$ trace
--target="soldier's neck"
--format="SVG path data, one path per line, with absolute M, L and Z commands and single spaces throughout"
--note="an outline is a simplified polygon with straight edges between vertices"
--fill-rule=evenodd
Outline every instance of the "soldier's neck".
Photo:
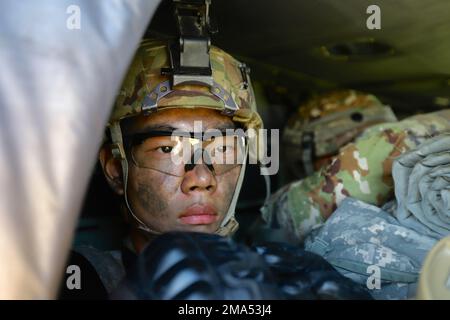
M 147 244 L 148 244 L 156 237 L 148 234 L 144 234 L 140 229 L 132 227 L 130 234 L 130 237 L 131 243 L 136 254 L 140 254 Z

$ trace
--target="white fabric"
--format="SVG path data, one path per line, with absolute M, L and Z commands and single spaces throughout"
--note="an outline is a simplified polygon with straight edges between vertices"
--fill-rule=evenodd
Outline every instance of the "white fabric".
M 0 6 L 0 148 L 0 299 L 54 299 L 63 274 L 65 262 L 70 247 L 77 218 L 109 113 L 127 67 L 159 0 L 109 0 L 105 1 L 79 0 L 1 0 Z M 69 5 L 77 5 L 80 10 L 80 29 L 67 29 L 67 20 L 74 12 L 66 13 Z

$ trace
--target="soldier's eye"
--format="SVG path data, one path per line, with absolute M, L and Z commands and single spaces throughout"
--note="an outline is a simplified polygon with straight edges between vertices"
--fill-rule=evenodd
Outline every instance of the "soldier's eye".
M 164 146 L 157 148 L 162 151 L 161 152 L 165 153 L 169 153 L 172 152 L 173 148 L 174 147 L 168 146 Z

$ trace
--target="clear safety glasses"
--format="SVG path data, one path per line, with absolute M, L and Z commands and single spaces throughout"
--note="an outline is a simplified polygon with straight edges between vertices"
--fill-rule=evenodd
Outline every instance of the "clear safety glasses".
M 124 142 L 133 163 L 138 167 L 156 170 L 170 175 L 182 177 L 187 171 L 192 170 L 196 165 L 203 164 L 215 175 L 221 175 L 244 163 L 247 140 L 244 133 L 233 130 L 215 130 L 193 133 L 176 130 L 174 131 L 151 131 L 124 137 Z

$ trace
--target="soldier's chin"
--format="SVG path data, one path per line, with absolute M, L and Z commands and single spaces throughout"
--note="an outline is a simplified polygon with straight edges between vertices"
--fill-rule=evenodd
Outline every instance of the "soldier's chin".
M 218 228 L 218 225 L 214 223 L 215 224 L 207 224 L 192 225 L 188 225 L 184 226 L 183 231 L 190 232 L 197 232 L 213 234 Z

